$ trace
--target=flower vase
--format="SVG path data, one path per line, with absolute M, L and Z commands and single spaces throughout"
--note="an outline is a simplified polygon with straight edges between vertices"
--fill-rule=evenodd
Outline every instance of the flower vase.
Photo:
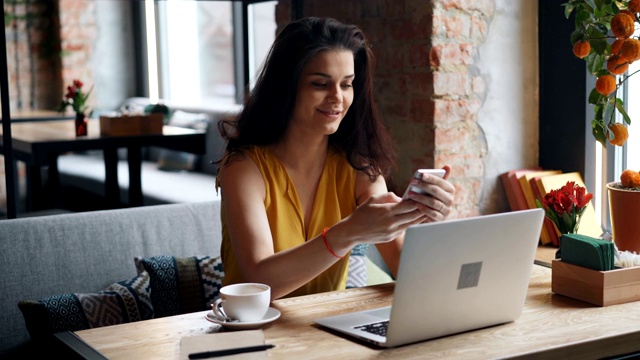
M 75 130 L 76 136 L 86 136 L 87 134 L 87 121 L 86 116 L 84 113 L 80 112 L 76 112 L 75 117 Z
M 613 240 L 618 250 L 640 253 L 640 221 L 638 221 L 638 214 L 640 214 L 640 191 L 621 188 L 619 181 L 606 184 L 608 191 L 610 216 Z

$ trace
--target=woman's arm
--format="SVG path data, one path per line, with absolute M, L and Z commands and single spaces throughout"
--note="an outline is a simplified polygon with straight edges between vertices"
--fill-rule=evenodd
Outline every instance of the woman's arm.
M 246 281 L 264 283 L 271 287 L 272 298 L 276 299 L 290 293 L 311 280 L 334 264 L 338 259 L 326 248 L 321 235 L 311 239 L 300 245 L 285 251 L 274 253 L 273 241 L 264 205 L 266 191 L 262 176 L 253 161 L 247 157 L 233 161 L 224 168 L 220 175 L 220 181 L 225 207 L 227 223 L 233 251 Z M 390 267 L 397 270 L 397 261 L 401 247 L 401 236 L 408 226 L 424 221 L 425 217 L 418 209 L 418 205 L 412 201 L 403 201 L 394 194 L 386 192 L 386 185 L 381 178 L 372 183 L 366 177 L 367 185 L 363 186 L 363 175 L 358 175 L 356 182 L 356 192 L 358 208 L 349 216 L 331 227 L 326 235 L 326 239 L 333 252 L 340 256 L 346 255 L 352 247 L 360 243 L 383 243 L 393 241 L 397 244 L 383 247 L 381 253 Z
M 320 235 L 299 246 L 276 254 L 274 248 L 269 224 L 264 206 L 266 191 L 263 178 L 255 164 L 249 157 L 237 159 L 226 165 L 220 175 L 221 189 L 232 248 L 245 281 L 268 284 L 271 288 L 272 299 L 277 299 L 293 291 L 311 280 L 339 260 L 328 252 Z

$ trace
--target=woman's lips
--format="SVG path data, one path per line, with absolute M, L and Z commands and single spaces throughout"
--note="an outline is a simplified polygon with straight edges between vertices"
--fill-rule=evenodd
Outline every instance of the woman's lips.
M 342 112 L 343 111 L 337 110 L 324 110 L 320 109 L 317 111 L 319 111 L 324 114 L 330 116 L 339 116 Z

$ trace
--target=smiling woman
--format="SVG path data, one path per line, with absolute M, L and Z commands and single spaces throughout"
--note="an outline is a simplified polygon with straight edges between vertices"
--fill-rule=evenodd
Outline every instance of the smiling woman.
M 360 244 L 375 244 L 387 265 L 395 275 L 404 237 L 404 230 L 414 224 L 445 219 L 451 210 L 454 188 L 447 180 L 450 167 L 445 165 L 445 178 L 426 176 L 415 180 L 415 186 L 427 195 L 414 194 L 406 202 L 387 190 L 385 179 L 393 165 L 394 157 L 389 135 L 376 109 L 373 93 L 373 54 L 364 33 L 357 27 L 326 18 L 306 18 L 287 25 L 277 37 L 253 89 L 237 119 L 219 122 L 221 132 L 228 142 L 221 164 L 218 179 L 222 195 L 223 238 L 221 251 L 225 272 L 225 285 L 244 282 L 265 283 L 271 287 L 273 299 L 341 289 L 346 287 L 350 250 Z

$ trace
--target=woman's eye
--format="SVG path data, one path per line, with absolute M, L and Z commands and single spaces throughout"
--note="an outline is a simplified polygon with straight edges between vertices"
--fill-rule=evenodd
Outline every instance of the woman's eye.
M 323 88 L 321 87 L 326 87 L 327 85 L 326 83 L 312 82 L 312 84 L 314 87 Z
M 341 84 L 341 87 L 346 88 L 350 88 L 354 86 L 351 84 Z

